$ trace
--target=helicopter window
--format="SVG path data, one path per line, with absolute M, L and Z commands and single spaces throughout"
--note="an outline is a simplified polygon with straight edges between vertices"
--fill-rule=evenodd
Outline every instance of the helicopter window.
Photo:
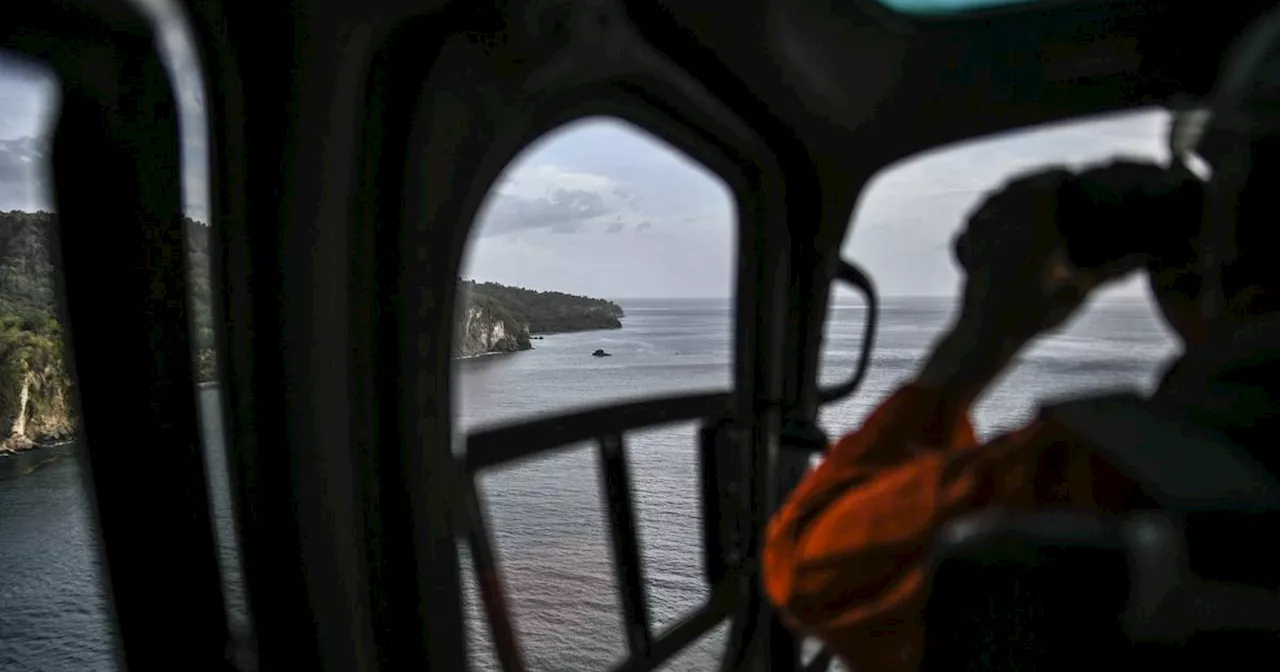
M 189 25 L 181 7 L 171 0 L 133 0 L 136 7 L 152 21 L 157 33 L 157 48 L 176 95 L 182 161 L 181 170 L 184 228 L 187 239 L 192 345 L 196 364 L 198 409 L 218 550 L 218 559 L 227 601 L 228 623 L 242 647 L 252 640 L 252 624 L 246 599 L 232 506 L 229 467 L 223 424 L 223 414 L 217 344 L 214 329 L 214 297 L 212 292 L 211 261 L 216 230 L 210 209 L 207 113 L 204 100 L 202 72 Z M 237 655 L 252 655 L 246 647 Z
M 5 421 L 5 448 L 33 446 L 22 452 L 0 450 L 0 502 L 11 515 L 0 516 L 0 555 L 10 569 L 0 583 L 6 606 L 0 618 L 0 667 L 24 669 L 116 669 L 117 661 L 112 611 L 103 591 L 105 579 L 89 503 L 82 489 L 84 465 L 71 428 L 79 422 L 71 403 L 72 388 L 60 342 L 49 360 L 60 380 L 33 377 L 34 385 L 16 385 L 0 380 L 0 398 L 28 387 L 24 432 L 14 431 L 12 413 Z M 54 274 L 48 255 L 59 217 L 54 212 L 49 142 L 60 90 L 52 73 L 7 53 L 0 56 L 0 265 L 0 311 L 7 344 L 0 347 L 0 367 L 10 376 L 20 376 L 33 365 L 31 359 L 64 329 L 53 298 Z M 156 27 L 156 46 L 175 92 L 180 133 L 182 203 L 190 279 L 189 313 L 194 362 L 199 375 L 199 413 L 218 544 L 218 558 L 227 601 L 229 623 L 241 642 L 248 642 L 251 626 L 245 601 L 232 514 L 217 381 L 210 271 L 210 227 L 205 113 L 200 70 L 186 24 L 177 5 L 167 0 L 139 0 L 134 4 Z
M 595 443 L 584 443 L 480 477 L 480 496 L 493 536 L 516 629 L 531 669 L 604 669 L 627 656 L 617 571 L 613 567 L 607 500 L 602 489 L 603 472 Z M 627 433 L 625 439 L 649 626 L 652 632 L 661 632 L 707 601 L 712 591 L 704 575 L 696 446 L 697 422 Z M 462 544 L 465 612 L 468 620 L 468 647 L 475 670 L 499 669 L 468 547 Z M 726 623 L 716 627 L 659 669 L 679 670 L 712 669 L 724 650 Z
M 619 594 L 611 562 L 609 537 L 594 444 L 579 444 L 479 478 L 480 499 L 494 538 L 494 551 L 502 561 L 501 568 L 516 632 L 525 649 L 528 664 L 534 669 L 596 669 L 627 655 L 617 600 Z M 464 574 L 464 600 L 468 623 L 469 650 L 475 670 L 495 670 L 499 668 L 474 571 L 469 547 L 460 545 Z
M 821 411 L 821 424 L 831 437 L 853 430 L 873 407 L 911 374 L 955 313 L 962 278 L 952 257 L 951 242 L 965 218 L 985 193 L 1018 173 L 1054 163 L 1077 167 L 1115 157 L 1169 162 L 1166 140 L 1168 114 L 1156 111 L 1140 111 L 1071 121 L 998 135 L 935 150 L 901 161 L 881 171 L 865 188 L 842 250 L 845 257 L 863 263 L 883 297 L 874 353 L 862 392 L 828 405 Z M 1175 342 L 1150 301 L 1144 279 L 1135 276 L 1098 293 L 1068 325 L 1031 346 L 1012 370 L 980 400 L 974 414 L 980 435 L 1014 428 L 1028 419 L 1038 401 L 1101 387 L 1134 386 L 1149 389 L 1164 361 L 1174 353 Z M 866 312 L 859 296 L 837 285 L 829 308 L 821 360 L 822 383 L 832 384 L 848 376 L 856 366 Z
M 56 312 L 54 271 L 50 248 L 57 224 L 52 191 L 48 141 L 59 103 L 59 83 L 50 69 L 7 52 L 0 52 L 0 414 L 0 563 L 7 569 L 0 573 L 0 633 L 0 667 L 16 669 L 111 669 L 112 629 L 91 522 L 92 513 L 69 438 L 73 430 L 69 369 Z
M 460 386 L 455 409 L 461 430 L 587 406 L 676 392 L 728 390 L 730 378 L 736 211 L 731 193 L 721 180 L 682 153 L 636 127 L 614 119 L 594 118 L 571 123 L 541 138 L 516 158 L 494 184 L 477 216 L 462 273 L 454 343 L 455 369 Z
M 728 391 L 731 383 L 736 207 L 728 187 L 705 167 L 639 128 L 612 118 L 590 118 L 565 125 L 535 142 L 510 164 L 490 191 L 477 216 L 462 275 L 455 332 L 456 430 L 462 432 L 583 407 L 689 392 Z M 491 530 L 517 632 L 531 668 L 604 669 L 628 655 L 614 556 L 601 446 L 591 441 L 479 475 L 479 500 Z M 646 598 L 647 625 L 655 634 L 706 601 L 711 591 L 703 574 L 696 422 L 687 422 L 625 433 L 622 437 Z M 468 546 L 462 546 L 469 649 L 476 669 L 498 669 Z M 661 669 L 710 669 L 723 651 L 723 624 Z

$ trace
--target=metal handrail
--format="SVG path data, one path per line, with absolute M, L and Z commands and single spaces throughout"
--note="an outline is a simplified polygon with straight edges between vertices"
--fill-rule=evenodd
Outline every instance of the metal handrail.
M 615 669 L 628 672 L 647 672 L 661 666 L 665 661 L 724 620 L 733 611 L 741 579 L 731 574 L 713 586 L 711 600 L 688 614 L 685 619 L 655 638 L 652 634 L 637 533 L 633 495 L 622 436 L 624 432 L 699 418 L 709 418 L 724 411 L 730 397 L 725 391 L 674 396 L 593 409 L 479 431 L 466 437 L 466 453 L 459 459 L 461 514 L 460 526 L 466 536 L 499 662 L 504 672 L 522 672 L 527 669 L 513 623 L 491 535 L 478 494 L 476 480 L 481 471 L 565 448 L 586 440 L 597 440 L 602 464 L 602 487 L 606 504 L 629 654 Z
M 639 429 L 710 417 L 722 412 L 729 402 L 730 396 L 728 392 L 705 392 L 657 398 L 582 410 L 550 418 L 544 418 L 505 425 L 475 432 L 466 437 L 463 469 L 469 474 L 553 450 L 570 447 L 574 444 Z

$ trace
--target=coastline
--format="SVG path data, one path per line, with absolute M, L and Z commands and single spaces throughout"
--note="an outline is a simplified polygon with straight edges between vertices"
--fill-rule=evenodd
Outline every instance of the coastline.
M 37 440 L 33 440 L 29 445 L 19 448 L 4 448 L 0 449 L 0 458 L 19 455 L 43 449 L 66 444 L 74 443 L 75 439 L 74 436 L 65 436 L 57 438 Z
M 485 352 L 468 355 L 452 356 L 451 360 L 455 361 L 470 360 L 493 356 L 506 355 L 531 350 L 534 348 L 529 348 L 525 350 L 503 351 L 495 351 Z
M 75 437 L 36 441 L 29 446 L 17 449 L 0 449 L 0 478 L 19 473 L 28 473 L 45 463 L 62 457 L 69 453 L 67 449 L 75 444 Z M 514 354 L 525 350 L 487 352 L 451 357 L 455 361 L 475 360 L 489 357 Z M 597 331 L 615 331 L 621 327 L 598 328 L 543 332 L 536 335 L 545 337 L 564 334 Z M 219 387 L 219 380 L 199 381 L 196 387 L 201 390 Z
M 73 435 L 68 437 L 40 440 L 34 441 L 29 445 L 19 448 L 12 448 L 0 449 L 0 478 L 17 472 L 26 473 L 46 462 L 66 455 L 69 451 L 64 449 L 75 445 L 76 439 Z M 218 381 L 204 381 L 197 384 L 198 389 L 202 390 L 217 387 Z
M 74 448 L 76 441 L 72 438 L 33 443 L 32 447 L 19 450 L 10 450 L 0 451 L 0 478 L 31 473 L 41 466 L 70 454 Z
M 618 331 L 624 328 L 622 324 L 618 326 L 597 327 L 548 331 L 530 332 L 531 340 L 540 340 L 547 337 L 561 335 L 596 332 L 601 331 Z M 525 349 L 506 351 L 494 351 L 450 357 L 451 361 L 458 361 L 471 360 L 494 356 L 507 355 L 535 350 L 536 346 L 532 346 Z

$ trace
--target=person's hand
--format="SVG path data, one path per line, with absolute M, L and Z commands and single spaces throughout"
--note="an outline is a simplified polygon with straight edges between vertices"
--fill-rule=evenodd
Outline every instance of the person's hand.
M 984 338 L 995 339 L 1006 349 L 1015 350 L 1042 332 L 1058 327 L 1070 317 L 1096 286 L 1142 266 L 1142 255 L 1131 255 L 1098 268 L 1079 269 L 1069 261 L 1058 220 L 1063 186 L 1075 178 L 1066 170 L 1052 169 L 1017 177 L 984 201 L 970 217 L 965 228 L 955 240 L 955 255 L 967 274 L 962 299 L 961 322 Z
M 964 406 L 976 399 L 1025 344 L 1043 331 L 1059 326 L 1082 304 L 1093 287 L 1140 267 L 1142 256 L 1132 255 L 1086 271 L 1070 263 L 1057 219 L 1064 185 L 1074 177 L 1065 170 L 1053 169 L 1018 177 L 990 196 L 978 207 L 955 242 L 955 256 L 967 273 L 959 319 L 934 348 L 917 377 L 916 384 L 946 391 L 949 396 Z

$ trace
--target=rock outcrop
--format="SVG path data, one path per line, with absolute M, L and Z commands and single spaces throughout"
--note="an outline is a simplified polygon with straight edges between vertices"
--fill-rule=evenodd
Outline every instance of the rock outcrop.
M 460 310 L 455 322 L 455 342 L 453 357 L 463 357 L 532 349 L 530 341 L 541 337 L 532 335 L 621 328 L 622 308 L 615 303 L 605 300 L 554 292 L 539 291 L 487 282 L 461 281 L 458 287 Z
M 466 301 L 464 309 L 455 322 L 455 342 L 453 352 L 453 357 L 466 357 L 484 354 L 513 352 L 532 349 L 528 325 L 519 321 L 499 303 L 486 297 L 470 296 Z
M 0 322 L 0 453 L 24 450 L 40 443 L 69 437 L 74 431 L 70 394 L 71 385 L 62 354 L 62 343 L 55 326 L 24 324 L 11 319 Z
M 48 251 L 57 218 L 49 213 L 0 212 L 0 453 L 23 450 L 42 442 L 60 439 L 72 433 L 74 424 L 71 412 L 70 381 L 63 358 L 63 344 L 59 326 L 53 318 L 53 269 Z

